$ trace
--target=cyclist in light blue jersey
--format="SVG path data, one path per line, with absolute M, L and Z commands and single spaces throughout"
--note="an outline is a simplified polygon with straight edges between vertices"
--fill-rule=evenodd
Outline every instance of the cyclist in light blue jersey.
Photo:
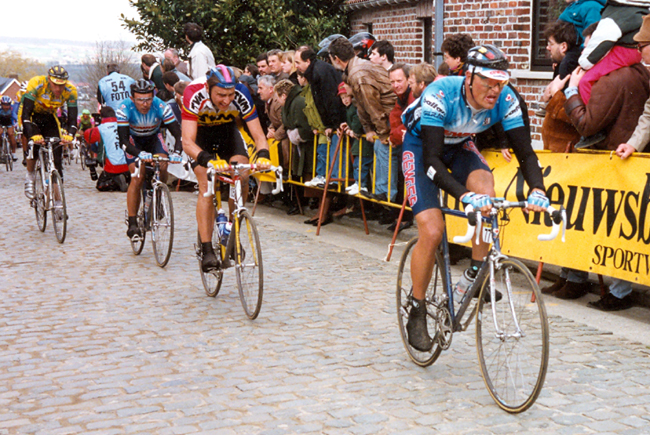
M 98 81 L 97 100 L 99 104 L 107 105 L 115 111 L 118 110 L 122 102 L 131 96 L 130 87 L 135 81 L 134 79 L 124 74 L 120 74 L 118 65 L 114 64 L 107 64 L 107 75 Z
M 549 204 L 546 194 L 539 162 L 531 146 L 530 135 L 525 127 L 519 102 L 514 92 L 506 86 L 509 79 L 507 58 L 496 46 L 484 45 L 470 49 L 467 60 L 468 68 L 464 77 L 446 77 L 430 84 L 418 99 L 407 108 L 403 115 L 403 122 L 407 129 L 403 145 L 403 167 L 408 198 L 417 222 L 419 239 L 414 247 L 411 266 L 414 299 L 407 326 L 409 344 L 420 351 L 428 351 L 433 343 L 427 331 L 426 318 L 425 293 L 430 281 L 435 260 L 435 253 L 442 239 L 444 222 L 438 197 L 440 189 L 487 215 L 491 208 L 491 197 L 495 197 L 493 176 L 487 163 L 474 145 L 473 136 L 500 122 L 520 163 L 524 177 L 530 189 L 527 211 L 544 211 Z M 457 293 L 464 293 L 472 284 L 490 247 L 482 240 L 479 245 L 473 244 L 471 266 L 466 270 L 457 286 Z
M 126 152 L 127 161 L 131 173 L 135 172 L 135 164 L 136 158 L 144 162 L 152 161 L 152 154 L 160 154 L 169 155 L 165 147 L 161 131 L 163 124 L 175 138 L 175 150 L 169 158 L 171 163 L 180 163 L 182 147 L 181 138 L 181 129 L 170 108 L 166 103 L 153 95 L 155 89 L 148 81 L 141 79 L 132 84 L 130 90 L 132 96 L 124 100 L 117 112 L 119 143 Z M 129 225 L 127 236 L 132 239 L 135 235 L 141 236 L 137 223 L 136 217 L 140 199 L 140 194 L 146 171 L 144 165 L 140 169 L 139 177 L 132 177 L 127 193 L 127 208 Z M 167 164 L 163 162 L 160 166 L 160 181 L 167 182 Z

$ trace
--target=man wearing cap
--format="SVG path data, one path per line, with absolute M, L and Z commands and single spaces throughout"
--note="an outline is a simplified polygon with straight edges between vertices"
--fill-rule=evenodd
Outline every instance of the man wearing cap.
M 543 211 L 548 205 L 541 170 L 523 121 L 521 108 L 514 92 L 506 86 L 509 79 L 507 58 L 499 49 L 489 44 L 471 48 L 467 56 L 468 69 L 464 77 L 445 77 L 429 85 L 418 99 L 406 109 L 402 119 L 407 129 L 403 144 L 403 165 L 408 198 L 417 222 L 419 239 L 414 247 L 411 266 L 411 274 L 413 285 L 413 300 L 407 324 L 408 339 L 411 346 L 420 351 L 428 351 L 434 344 L 427 330 L 426 320 L 425 293 L 430 281 L 437 249 L 444 230 L 444 222 L 438 198 L 439 188 L 464 203 L 486 214 L 491 210 L 491 197 L 495 197 L 493 176 L 486 162 L 473 143 L 472 136 L 487 129 L 500 121 L 520 163 L 524 177 L 531 191 L 528 200 L 528 211 Z M 482 240 L 479 245 L 473 244 L 471 267 L 465 270 L 454 294 L 463 294 L 471 286 L 490 246 Z
M 23 99 L 23 105 L 21 117 L 24 130 L 24 136 L 34 143 L 33 148 L 27 159 L 27 170 L 25 186 L 25 195 L 30 199 L 34 197 L 35 159 L 38 154 L 38 149 L 46 137 L 55 137 L 60 138 L 65 142 L 71 142 L 77 130 L 77 88 L 68 81 L 68 72 L 62 67 L 57 65 L 50 68 L 47 76 L 37 76 L 29 80 Z M 62 147 L 54 147 L 54 165 L 63 179 L 62 156 Z M 57 110 L 67 104 L 68 114 L 67 125 L 62 125 L 60 129 L 56 114 Z

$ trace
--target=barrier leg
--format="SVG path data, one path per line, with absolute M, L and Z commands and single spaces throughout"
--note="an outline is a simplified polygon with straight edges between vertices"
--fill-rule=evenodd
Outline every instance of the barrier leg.
M 390 243 L 388 249 L 387 255 L 384 261 L 388 262 L 390 260 L 396 239 L 399 232 L 400 227 L 403 216 L 406 206 L 407 199 L 407 195 L 404 195 L 404 199 L 398 217 L 395 229 Z
M 604 283 L 603 276 L 600 274 L 598 274 L 598 277 L 600 289 L 600 296 L 603 297 L 607 294 L 607 288 Z
M 539 285 L 541 278 L 543 267 L 543 262 L 540 262 L 539 261 L 535 279 L 537 284 Z M 531 303 L 534 303 L 536 300 L 534 292 L 531 296 Z
M 360 208 L 364 225 L 364 227 L 366 235 L 369 235 L 369 230 L 365 213 L 365 211 L 363 203 L 363 199 L 359 198 Z
M 321 226 L 321 222 L 323 221 L 323 216 L 329 184 L 332 177 L 332 173 L 335 165 L 331 165 L 328 170 L 322 197 L 320 210 L 319 211 L 319 216 L 316 233 L 317 237 L 319 235 Z M 340 147 L 341 141 L 339 140 L 335 148 L 334 155 L 332 160 L 335 161 L 338 155 Z M 328 151 L 329 149 L 329 143 L 328 145 Z M 329 161 L 329 155 L 328 158 Z
M 258 179 L 258 186 L 257 191 L 255 197 L 253 209 L 251 213 L 251 216 L 255 216 L 255 213 L 258 202 L 259 196 L 261 189 L 261 183 Z

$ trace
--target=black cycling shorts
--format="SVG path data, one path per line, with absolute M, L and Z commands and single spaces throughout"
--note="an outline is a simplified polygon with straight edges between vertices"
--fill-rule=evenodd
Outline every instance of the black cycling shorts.
M 32 127 L 32 135 L 40 135 L 46 138 L 51 138 L 53 137 L 60 138 L 60 124 L 55 114 L 45 113 L 33 113 L 31 117 Z M 53 146 L 53 154 L 55 167 L 61 175 L 63 174 L 62 157 L 63 148 L 60 144 Z M 32 152 L 34 159 L 38 159 L 38 155 L 40 146 L 34 143 Z
M 246 144 L 235 122 L 228 123 L 210 127 L 206 126 L 198 126 L 195 143 L 203 150 L 210 153 L 214 153 L 221 159 L 228 161 L 232 156 L 239 155 L 249 157 Z M 191 166 L 195 168 L 198 164 L 194 161 Z

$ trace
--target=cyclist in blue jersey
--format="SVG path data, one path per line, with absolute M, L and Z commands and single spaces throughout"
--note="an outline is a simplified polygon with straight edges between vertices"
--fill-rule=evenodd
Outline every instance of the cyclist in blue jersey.
M 130 88 L 132 96 L 124 100 L 117 112 L 119 142 L 127 154 L 127 163 L 132 174 L 135 170 L 135 161 L 137 157 L 144 162 L 152 161 L 152 154 L 160 154 L 169 155 L 164 145 L 165 142 L 161 133 L 162 124 L 171 132 L 175 139 L 175 150 L 169 157 L 171 163 L 180 163 L 182 159 L 180 155 L 182 149 L 181 140 L 181 129 L 170 108 L 166 103 L 153 95 L 154 88 L 148 81 L 141 79 L 132 84 Z M 140 199 L 140 194 L 146 171 L 143 164 L 138 177 L 132 177 L 127 193 L 127 208 L 129 227 L 127 231 L 127 235 L 130 239 L 137 235 L 141 237 L 136 217 Z M 167 178 L 167 165 L 163 163 L 160 167 L 161 171 L 161 181 L 166 182 Z
M 489 44 L 470 49 L 467 60 L 468 68 L 464 77 L 446 77 L 430 84 L 419 98 L 407 108 L 403 115 L 403 121 L 407 129 L 403 145 L 403 165 L 407 194 L 417 222 L 419 239 L 414 247 L 411 266 L 414 299 L 407 325 L 409 343 L 418 350 L 429 351 L 433 343 L 428 333 L 426 321 L 425 293 L 431 279 L 436 250 L 441 241 L 445 225 L 438 198 L 439 188 L 486 215 L 491 209 L 491 197 L 495 197 L 493 176 L 486 162 L 473 143 L 473 136 L 500 122 L 515 152 L 530 190 L 527 211 L 544 211 L 549 204 L 546 194 L 539 162 L 532 148 L 529 134 L 524 125 L 521 108 L 514 92 L 505 86 L 509 80 L 507 57 L 496 47 Z M 457 285 L 457 293 L 464 293 L 471 285 L 489 250 L 489 245 L 482 241 L 479 245 L 473 244 L 471 264 Z
M 135 81 L 134 79 L 124 74 L 120 74 L 119 67 L 117 64 L 107 64 L 107 75 L 98 81 L 97 100 L 99 104 L 110 106 L 113 110 L 117 111 L 124 100 L 130 98 L 131 95 L 130 90 L 131 86 Z
M 12 105 L 13 101 L 10 97 L 5 95 L 0 98 L 0 127 L 7 130 L 9 138 L 12 154 L 11 158 L 15 161 L 17 160 L 13 155 L 16 151 L 16 141 L 14 131 L 14 125 L 17 124 L 17 113 L 12 109 L 14 109 Z

